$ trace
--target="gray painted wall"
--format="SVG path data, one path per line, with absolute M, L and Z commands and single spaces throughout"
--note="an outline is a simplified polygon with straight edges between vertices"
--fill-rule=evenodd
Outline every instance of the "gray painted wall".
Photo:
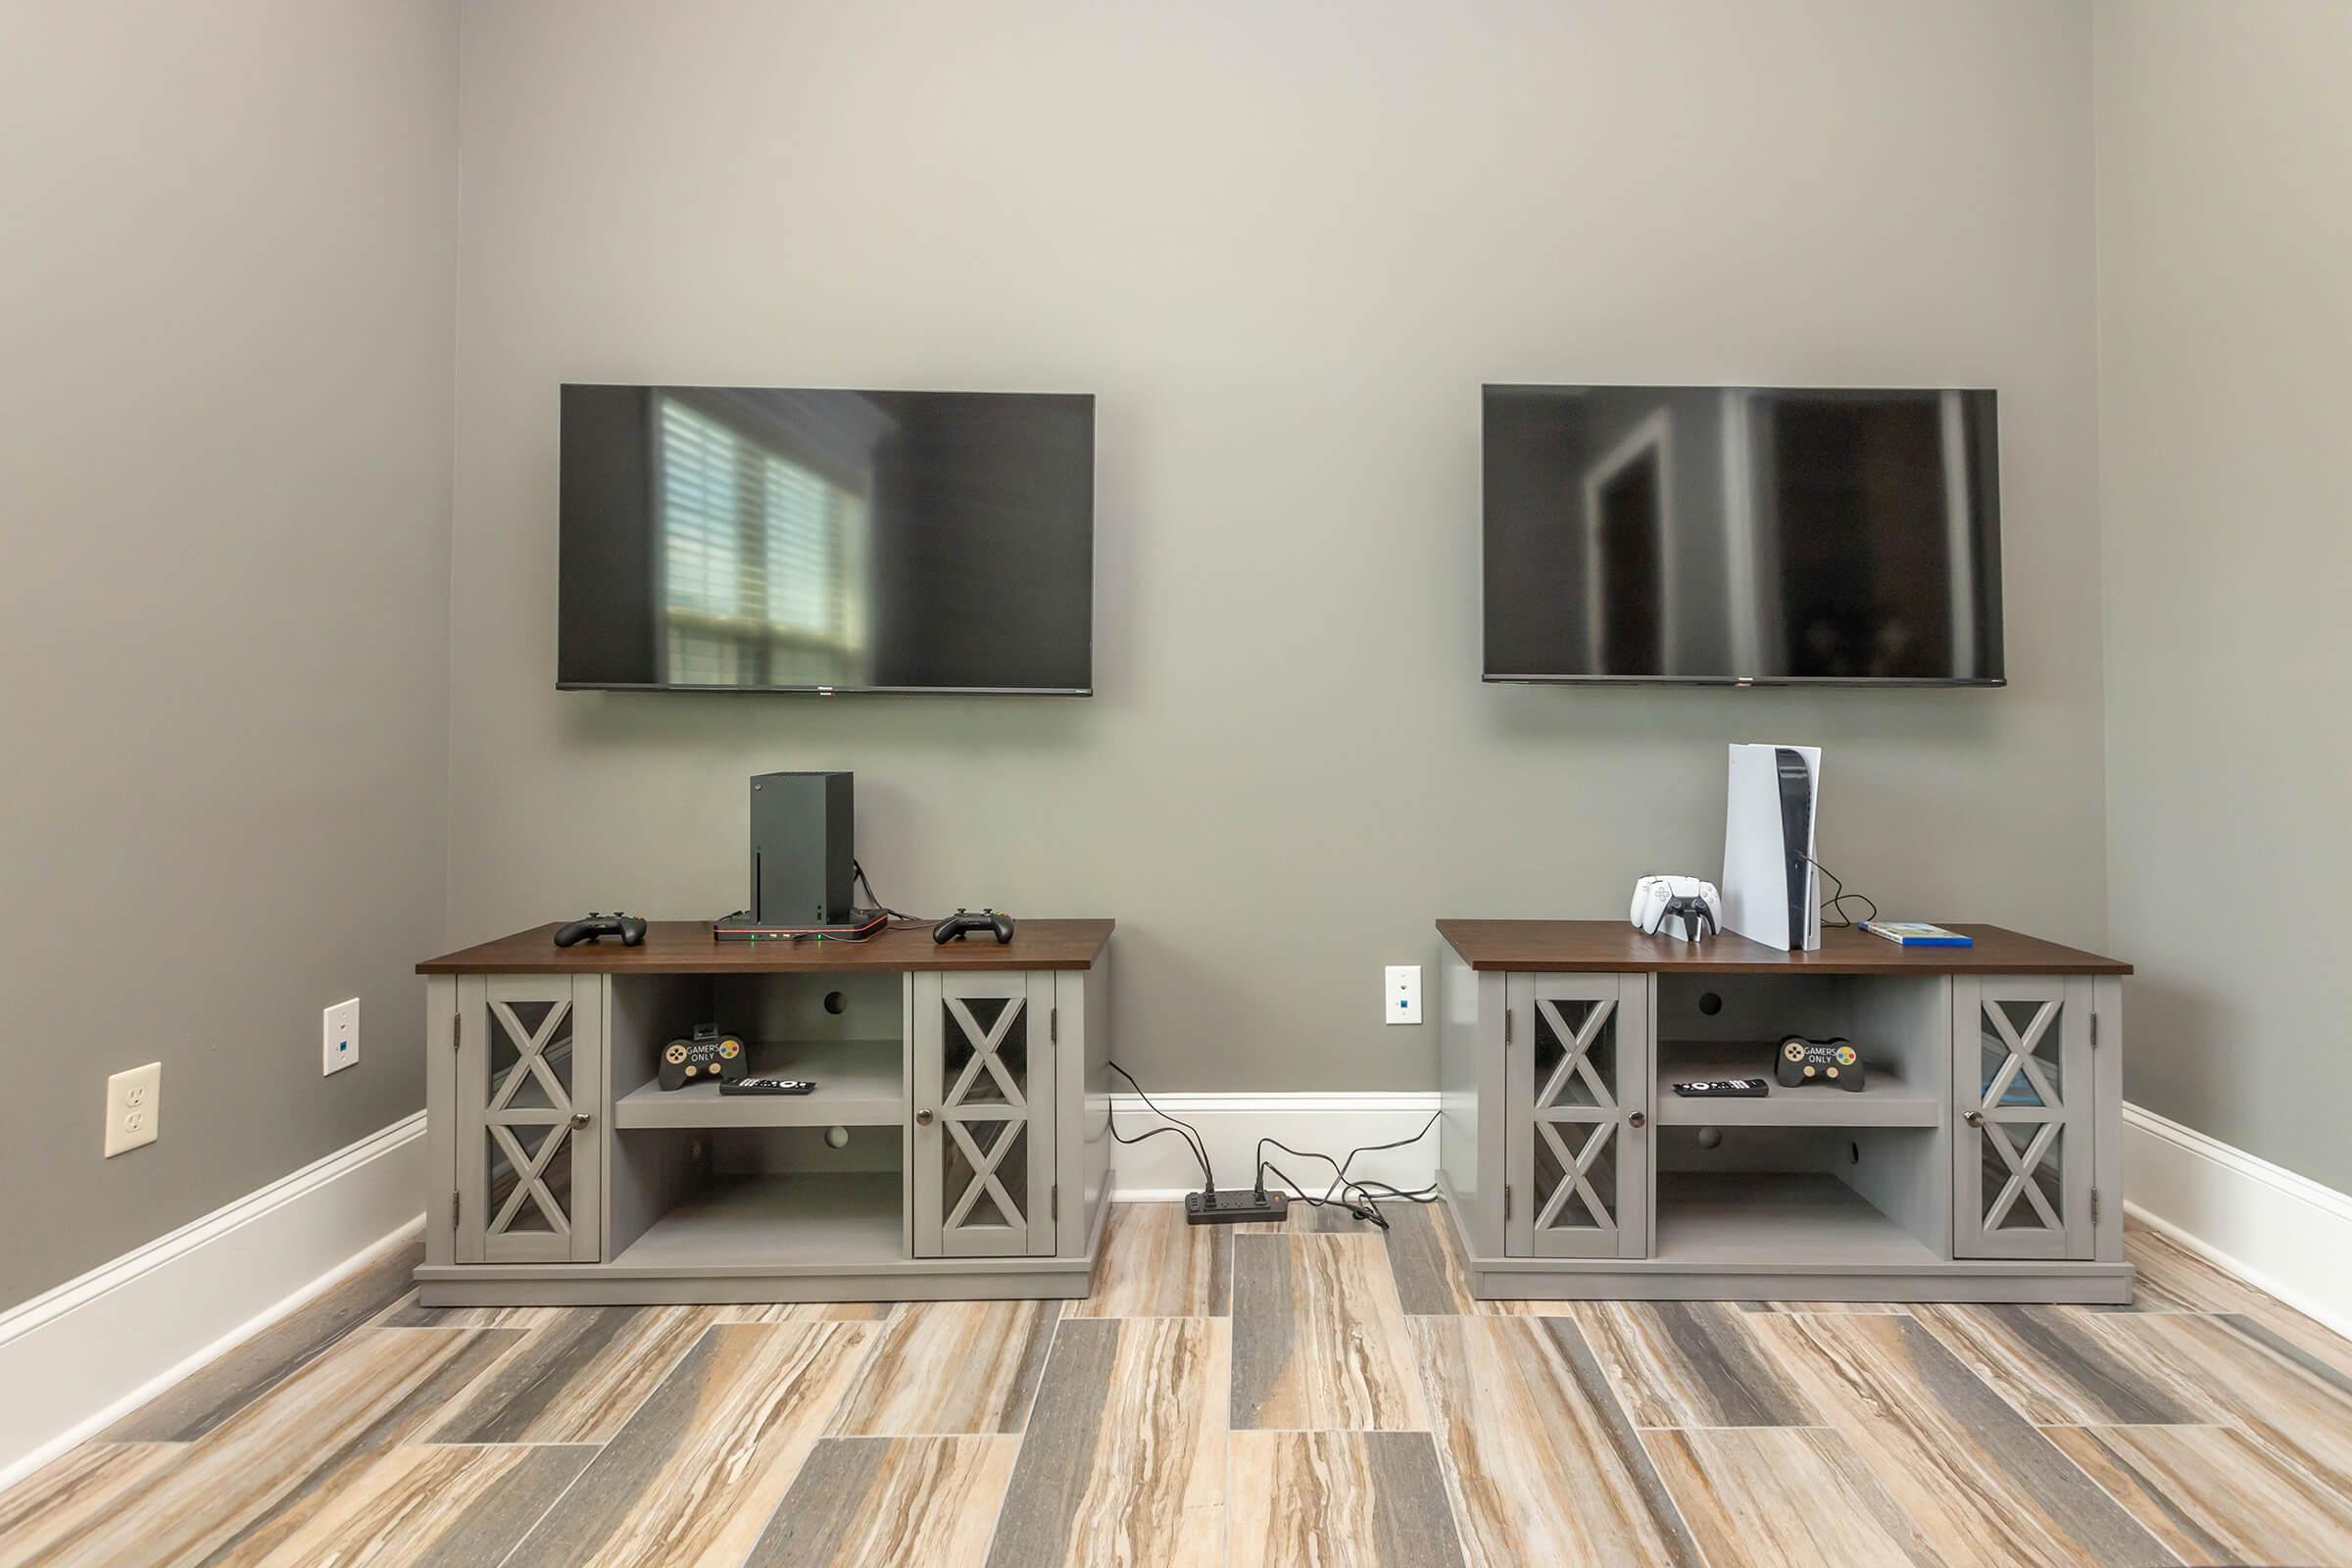
M 2115 944 L 2144 966 L 2130 992 L 2132 1039 L 2126 1089 L 2135 1102 L 2340 1190 L 2352 1190 L 2344 1102 L 2352 1094 L 2352 1035 L 2341 1001 L 2341 890 L 2352 881 L 2352 836 L 2343 825 L 2352 654 L 2342 596 L 2351 572 L 2352 289 L 2343 270 L 2352 247 L 2352 8 L 2328 0 L 2266 0 L 2218 8 L 2183 0 L 2101 4 L 2096 17 L 2102 513 L 2107 565 L 2110 906 Z
M 392 1122 L 421 1103 L 421 989 L 408 969 L 442 932 L 448 706 L 447 589 L 455 194 L 455 8 L 410 0 L 245 0 L 202 6 L 10 3 L 0 8 L 0 670 L 6 670 L 0 917 L 0 1192 L 7 1195 L 0 1305 L 13 1304 Z M 105 1076 L 157 1058 L 164 1063 L 160 1143 L 102 1160 Z M 355 993 L 363 998 L 362 1064 L 320 1079 L 319 1008 Z
M 2088 11 L 2047 3 L 1544 4 L 1298 3 L 768 5 L 519 0 L 465 10 L 449 934 L 467 941 L 594 906 L 705 918 L 742 900 L 745 776 L 770 768 L 855 768 L 861 856 L 893 904 L 1118 916 L 1117 1052 L 1154 1088 L 1414 1089 L 1435 1083 L 1436 1033 L 1377 1021 L 1383 963 L 1434 959 L 1438 914 L 1620 916 L 1637 873 L 1719 869 L 1725 742 L 1776 739 L 1826 745 L 1824 858 L 1897 916 L 1995 920 L 2092 945 L 2105 927 Z M 557 386 L 564 380 L 1087 390 L 1100 395 L 1099 695 L 1092 700 L 772 699 L 560 694 L 553 688 Z M 2010 689 L 1844 695 L 1488 688 L 1479 684 L 1479 385 L 1486 380 L 1969 385 L 2001 392 Z

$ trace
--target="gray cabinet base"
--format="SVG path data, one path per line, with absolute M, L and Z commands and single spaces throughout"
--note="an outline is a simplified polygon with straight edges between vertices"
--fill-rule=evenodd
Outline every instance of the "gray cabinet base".
M 818 1303 L 908 1300 L 1078 1299 L 1088 1295 L 1109 1209 L 1112 1181 L 1106 1176 L 1088 1226 L 1086 1250 L 1078 1256 L 883 1260 L 843 1267 L 809 1263 L 764 1267 L 633 1267 L 625 1264 L 420 1266 L 415 1274 L 422 1306 Z
M 1449 1189 L 1441 1178 L 1444 1219 L 1464 1261 L 1465 1280 L 1473 1297 L 1486 1300 L 1801 1300 L 1891 1302 L 2130 1304 L 2134 1271 L 2129 1262 L 1938 1260 L 1910 1267 L 1802 1263 L 1710 1263 L 1703 1259 L 1591 1260 L 1480 1256 L 1473 1250 Z

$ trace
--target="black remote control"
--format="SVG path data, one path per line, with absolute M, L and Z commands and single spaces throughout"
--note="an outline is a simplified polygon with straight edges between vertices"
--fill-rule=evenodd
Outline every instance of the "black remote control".
M 1752 1098 L 1765 1096 L 1770 1092 L 1767 1082 L 1759 1077 L 1723 1080 L 1700 1080 L 1675 1083 L 1672 1087 L 1677 1095 L 1687 1098 Z
M 738 1079 L 720 1081 L 719 1092 L 721 1096 L 755 1095 L 768 1096 L 808 1095 L 815 1088 L 814 1082 L 768 1076 L 748 1076 Z

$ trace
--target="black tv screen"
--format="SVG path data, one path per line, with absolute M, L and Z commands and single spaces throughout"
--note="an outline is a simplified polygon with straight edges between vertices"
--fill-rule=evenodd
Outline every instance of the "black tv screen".
M 1491 681 L 2003 684 L 1995 394 L 1982 390 L 1835 390 L 1730 387 L 1487 386 L 1484 396 L 1484 675 Z
M 561 389 L 559 687 L 791 691 L 973 691 L 1088 694 L 1092 687 L 1094 398 L 1085 395 L 570 385 Z

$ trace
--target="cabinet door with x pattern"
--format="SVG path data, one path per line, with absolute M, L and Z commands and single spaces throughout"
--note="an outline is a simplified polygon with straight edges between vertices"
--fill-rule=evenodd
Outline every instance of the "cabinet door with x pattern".
M 2094 1249 L 2093 1141 L 2095 1093 L 2092 1062 L 2095 981 L 2082 978 L 2027 975 L 2023 977 L 1955 977 L 1953 988 L 1955 1254 L 1966 1258 L 2090 1259 Z
M 459 981 L 457 1036 L 455 1250 L 459 1262 L 601 1262 L 602 1115 L 605 1054 L 602 975 L 465 976 Z
M 925 972 L 913 975 L 912 1084 L 913 1244 L 917 1256 L 1048 1256 L 1055 1247 L 1054 1164 L 1056 1018 L 1054 974 L 1042 972 Z
M 1513 975 L 1506 978 L 1506 1246 L 1513 1256 L 1646 1257 L 1651 1184 L 1648 1124 L 1650 1078 L 1648 976 L 1597 974 Z

